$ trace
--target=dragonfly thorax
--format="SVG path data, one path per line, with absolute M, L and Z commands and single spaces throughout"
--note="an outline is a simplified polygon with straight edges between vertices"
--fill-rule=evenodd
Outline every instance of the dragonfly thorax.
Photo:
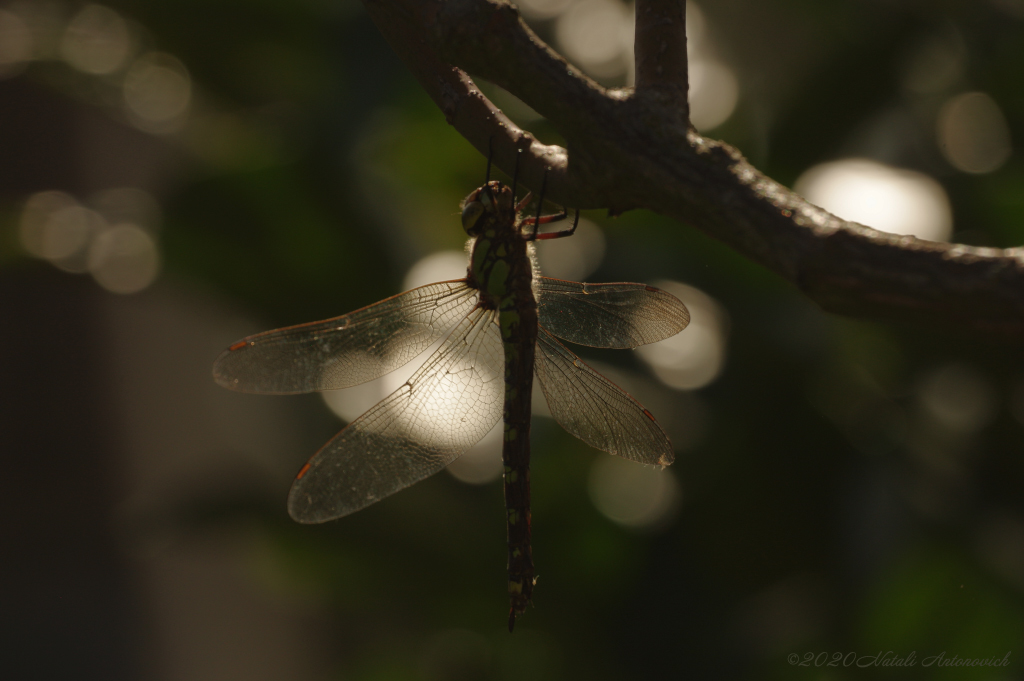
M 534 268 L 531 244 L 524 238 L 514 204 L 514 197 L 510 189 L 496 180 L 470 193 L 463 205 L 463 226 L 472 238 L 468 284 L 481 292 L 481 306 L 496 310 L 501 303 L 535 305 L 530 291 Z

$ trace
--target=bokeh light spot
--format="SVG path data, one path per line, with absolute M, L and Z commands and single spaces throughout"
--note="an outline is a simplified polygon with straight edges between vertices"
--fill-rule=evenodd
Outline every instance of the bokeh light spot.
M 692 0 L 686 1 L 686 29 L 687 47 L 688 55 L 694 54 L 703 48 L 703 42 L 706 36 L 707 30 L 706 20 L 703 12 L 697 3 Z
M 606 245 L 603 233 L 598 225 L 584 218 L 580 218 L 576 231 L 571 238 L 556 239 L 539 242 L 536 250 L 538 262 L 543 275 L 554 278 L 581 281 L 594 271 L 600 265 L 605 253 Z M 569 224 L 568 222 L 556 223 L 560 229 Z
M 400 382 L 392 386 L 391 375 L 355 386 L 339 390 L 328 390 L 320 393 L 323 400 L 330 410 L 346 422 L 351 422 L 368 410 L 401 384 Z M 376 358 L 367 353 L 364 357 L 360 358 L 359 362 L 378 362 Z
M 404 279 L 404 290 L 410 289 L 436 282 L 465 278 L 467 274 L 467 267 L 468 257 L 465 252 L 452 250 L 435 252 L 417 261 L 408 271 Z
M 608 455 L 598 455 L 591 468 L 588 487 L 592 502 L 600 512 L 615 523 L 632 528 L 645 528 L 665 524 L 678 509 L 680 498 L 679 486 L 672 472 L 655 467 L 646 466 Z
M 4 9 L 0 9 L 0 78 L 10 77 L 21 72 L 25 64 L 32 58 L 33 48 L 32 32 L 27 24 L 19 15 Z
M 78 202 L 68 194 L 56 191 L 43 191 L 30 196 L 26 202 L 21 214 L 20 225 L 20 236 L 21 242 L 26 251 L 34 256 L 47 259 L 54 257 L 54 253 L 63 249 L 59 247 L 56 248 L 50 243 L 53 237 L 49 234 L 52 216 L 62 210 L 76 206 Z
M 691 319 L 688 327 L 678 334 L 662 341 L 637 348 L 637 353 L 651 368 L 656 377 L 666 385 L 675 389 L 686 390 L 698 389 L 712 383 L 718 376 L 725 364 L 728 316 L 722 307 L 708 295 L 696 288 L 672 281 L 661 281 L 654 284 L 679 298 L 688 308 Z
M 556 24 L 556 35 L 559 43 L 569 59 L 596 77 L 615 77 L 625 74 L 626 63 L 623 59 L 623 29 L 632 21 L 623 5 L 615 0 L 580 0 L 559 17 Z
M 45 191 L 33 195 L 28 199 L 22 212 L 19 227 L 21 242 L 26 251 L 35 256 L 48 260 L 56 266 L 71 272 L 85 272 L 84 253 L 94 235 L 104 228 L 106 224 L 101 215 L 81 205 L 72 197 L 64 193 L 55 191 Z
M 738 80 L 731 69 L 722 63 L 708 59 L 697 59 L 691 58 L 689 62 L 689 98 L 691 123 L 701 132 L 718 127 L 730 118 L 737 105 L 740 93 Z
M 131 49 L 131 35 L 126 22 L 116 11 L 104 6 L 92 4 L 85 6 L 70 22 L 64 34 L 60 47 L 61 54 L 70 65 L 83 72 L 96 75 L 110 74 L 121 68 L 128 59 Z
M 503 422 L 499 421 L 483 439 L 446 467 L 446 471 L 459 481 L 469 484 L 486 484 L 500 477 L 503 471 L 502 453 L 503 439 Z
M 184 122 L 191 101 L 191 81 L 187 70 L 180 60 L 166 53 L 151 52 L 137 59 L 128 70 L 124 83 L 124 98 L 133 123 L 139 128 L 151 133 L 164 133 L 176 131 Z
M 937 126 L 938 144 L 942 152 L 951 165 L 964 172 L 978 174 L 988 173 L 998 169 L 1007 161 L 1012 152 L 1010 132 L 1005 116 L 996 102 L 987 94 L 980 92 L 971 92 L 956 96 L 945 103 L 940 110 Z
M 938 368 L 926 375 L 919 385 L 919 399 L 928 414 L 950 430 L 967 433 L 974 432 L 988 425 L 995 418 L 997 402 L 994 390 L 989 380 L 977 370 L 962 364 L 950 364 Z
M 157 277 L 160 267 L 160 257 L 155 241 L 146 231 L 134 224 L 122 223 L 104 230 L 95 237 L 89 249 L 88 260 L 88 268 L 94 278 L 103 288 L 115 293 L 126 294 L 138 292 L 149 286 Z
M 951 30 L 925 39 L 914 48 L 906 64 L 903 79 L 903 86 L 911 92 L 919 94 L 929 94 L 941 92 L 955 83 L 963 74 L 966 51 L 963 40 L 957 32 Z
M 439 341 L 405 365 L 376 379 L 348 388 L 321 392 L 321 396 L 327 406 L 342 420 L 350 422 L 356 419 L 380 401 L 403 385 L 440 345 Z M 367 352 L 359 362 L 377 364 L 382 360 Z
M 881 231 L 913 236 L 934 241 L 947 241 L 952 231 L 952 214 L 948 198 L 942 186 L 929 176 L 913 171 L 898 169 L 867 159 L 846 159 L 813 166 L 800 176 L 794 186 L 795 191 L 811 202 L 843 219 L 858 222 Z
M 467 406 L 478 404 L 468 392 L 473 391 L 476 396 L 491 397 L 484 395 L 488 387 L 501 384 L 501 365 L 496 362 L 493 351 L 501 351 L 500 343 L 496 339 L 493 345 L 481 348 L 481 354 L 451 366 L 430 392 L 424 394 L 416 409 L 410 410 L 399 409 L 390 411 L 387 417 L 398 421 L 407 437 L 432 441 L 445 440 L 443 429 L 439 430 L 436 425 L 450 419 L 455 415 L 466 413 Z M 443 339 L 437 341 L 402 366 L 373 380 L 348 388 L 320 392 L 325 403 L 337 416 L 349 423 L 357 419 L 387 397 L 400 390 L 408 390 L 407 384 L 414 375 L 442 346 Z M 474 442 L 463 455 L 469 457 L 462 467 L 458 464 L 452 473 L 457 479 L 478 484 L 493 479 L 491 462 L 485 461 L 491 453 L 496 452 L 500 469 L 500 432 L 480 434 L 481 440 Z M 374 363 L 382 361 L 368 352 L 360 361 Z
M 562 14 L 569 9 L 576 0 L 519 0 L 516 4 L 527 18 L 542 20 L 554 18 Z

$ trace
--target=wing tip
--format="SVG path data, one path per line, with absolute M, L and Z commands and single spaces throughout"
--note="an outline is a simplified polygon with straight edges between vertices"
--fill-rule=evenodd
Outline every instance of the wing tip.
M 252 345 L 252 341 L 247 338 L 238 341 L 229 346 L 226 350 L 222 351 L 213 364 L 212 372 L 215 382 L 222 387 L 238 391 L 241 391 L 238 378 L 231 376 L 232 372 L 228 366 L 232 357 L 237 357 L 237 351 Z
M 662 295 L 667 298 L 666 302 L 673 308 L 676 314 L 672 316 L 681 319 L 681 325 L 678 325 L 678 329 L 672 335 L 683 330 L 689 325 L 691 318 L 689 311 L 685 304 L 675 295 L 663 289 L 646 284 L 645 288 L 647 292 L 657 295 Z
M 230 376 L 224 371 L 223 360 L 228 354 L 224 352 L 215 362 L 212 369 L 212 376 L 215 382 L 222 387 L 233 390 L 240 391 L 239 385 L 239 379 Z
M 306 525 L 321 524 L 347 516 L 377 502 L 379 498 L 367 498 L 361 505 L 344 502 L 341 498 L 324 488 L 322 477 L 310 474 L 313 464 L 312 459 L 302 466 L 293 483 L 288 494 L 287 505 L 288 514 L 295 522 Z
M 327 512 L 312 503 L 312 499 L 307 495 L 297 493 L 294 484 L 287 503 L 288 514 L 295 522 L 306 525 L 321 524 L 346 514 L 334 514 Z

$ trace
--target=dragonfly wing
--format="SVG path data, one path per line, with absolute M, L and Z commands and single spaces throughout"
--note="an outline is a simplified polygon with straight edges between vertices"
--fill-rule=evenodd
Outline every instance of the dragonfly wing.
M 485 435 L 502 416 L 504 388 L 504 354 L 494 311 L 476 309 L 463 319 L 436 353 L 401 387 L 350 424 L 315 454 L 300 472 L 291 489 L 288 505 L 291 516 L 299 522 L 318 523 L 350 514 L 441 470 Z
M 538 330 L 538 339 L 535 369 L 552 415 L 565 430 L 593 447 L 636 462 L 666 466 L 674 461 L 674 452 L 666 435 L 650 413 L 640 403 L 595 371 L 557 340 L 545 328 Z
M 665 339 L 684 329 L 689 324 L 689 314 L 685 306 L 675 296 L 654 287 L 636 283 L 590 284 L 540 277 L 537 290 L 539 322 L 554 336 L 573 343 L 591 347 L 614 348 L 631 348 Z
M 270 394 L 292 394 L 349 387 L 375 379 L 404 365 L 426 349 L 472 309 L 477 300 L 477 292 L 461 280 L 431 284 L 413 289 L 340 317 L 265 332 L 248 337 L 234 344 L 217 359 L 214 365 L 214 378 L 222 386 L 243 392 Z

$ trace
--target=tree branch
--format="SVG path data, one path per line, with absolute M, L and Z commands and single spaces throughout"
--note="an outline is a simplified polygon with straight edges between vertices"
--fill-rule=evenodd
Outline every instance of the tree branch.
M 517 147 L 524 150 L 519 176 L 527 186 L 538 187 L 545 168 L 549 168 L 547 191 L 552 200 L 580 208 L 608 208 L 612 213 L 640 206 L 690 224 L 791 282 L 827 310 L 880 317 L 913 318 L 1024 338 L 1024 248 L 999 250 L 929 242 L 881 232 L 832 216 L 756 170 L 732 146 L 702 137 L 690 128 L 675 98 L 603 89 L 562 59 L 534 35 L 506 0 L 364 0 L 371 17 L 454 127 L 484 154 L 493 138 L 495 164 L 510 171 Z M 566 138 L 569 150 L 542 145 L 508 119 L 477 90 L 471 79 L 451 63 L 505 88 L 546 117 Z M 655 33 L 667 43 L 663 56 L 685 50 L 685 37 L 663 24 Z
M 635 91 L 637 96 L 644 96 L 649 90 L 661 96 L 665 106 L 678 106 L 685 120 L 689 122 L 688 95 L 688 68 L 685 15 L 686 0 L 636 0 L 635 7 L 636 18 L 634 44 L 635 70 Z

